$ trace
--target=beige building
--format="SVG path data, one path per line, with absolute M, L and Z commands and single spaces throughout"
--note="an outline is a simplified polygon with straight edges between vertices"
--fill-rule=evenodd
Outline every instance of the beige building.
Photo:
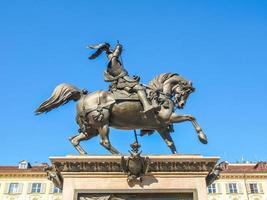
M 51 181 L 47 180 L 46 172 L 42 169 L 48 165 L 46 164 L 41 164 L 36 166 L 32 166 L 26 161 L 21 161 L 18 166 L 0 166 L 0 200 L 62 200 L 62 195 L 61 190 L 55 187 Z
M 212 185 L 207 188 L 208 196 L 208 200 L 267 200 L 267 162 L 259 162 L 255 164 L 247 163 L 229 164 L 226 171 L 222 172 L 219 180 L 215 181 Z M 46 174 L 43 169 L 47 164 L 32 166 L 26 161 L 21 161 L 18 166 L 0 166 L 0 200 L 62 200 L 62 194 L 60 190 L 54 186 L 52 182 L 48 180 Z
M 229 164 L 226 171 L 222 172 L 219 180 L 216 181 L 211 185 L 207 188 L 208 194 L 208 199 L 211 200 L 267 200 L 267 162 L 259 162 L 254 164 L 250 163 Z

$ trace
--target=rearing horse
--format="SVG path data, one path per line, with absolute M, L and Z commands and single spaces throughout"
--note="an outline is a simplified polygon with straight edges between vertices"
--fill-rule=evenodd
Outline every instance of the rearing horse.
M 120 154 L 111 144 L 109 138 L 109 126 L 118 129 L 128 130 L 139 129 L 150 132 L 155 130 L 159 132 L 159 133 L 170 149 L 173 154 L 177 153 L 175 145 L 171 137 L 170 132 L 172 132 L 172 124 L 186 121 L 190 121 L 194 127 L 198 135 L 199 140 L 204 144 L 207 144 L 207 140 L 206 136 L 192 115 L 179 115 L 174 112 L 175 107 L 181 109 L 185 106 L 187 98 L 194 90 L 191 82 L 186 80 L 178 74 L 170 73 L 164 73 L 154 78 L 147 87 L 146 91 L 152 104 L 160 105 L 157 112 L 146 114 L 142 112 L 143 108 L 142 105 L 138 99 L 132 100 L 116 100 L 111 92 L 103 91 L 97 91 L 88 94 L 87 91 L 78 89 L 71 85 L 62 83 L 56 87 L 50 98 L 43 102 L 35 112 L 39 114 L 47 112 L 64 104 L 71 100 L 77 101 L 77 115 L 76 120 L 80 128 L 78 134 L 70 138 L 70 141 L 80 154 L 86 154 L 85 150 L 81 147 L 79 143 L 84 140 L 88 140 L 95 136 L 100 135 L 100 144 L 113 154 Z

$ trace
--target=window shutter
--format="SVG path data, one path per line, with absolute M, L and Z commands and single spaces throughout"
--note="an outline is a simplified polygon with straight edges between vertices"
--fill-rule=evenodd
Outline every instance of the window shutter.
M 230 193 L 229 188 L 229 184 L 226 183 L 225 186 L 227 195 L 228 194 Z
M 32 187 L 32 183 L 29 183 L 28 186 L 28 193 L 31 193 Z
M 207 192 L 209 195 L 209 187 L 207 187 Z
M 263 190 L 262 183 L 258 183 L 259 191 L 259 193 L 264 193 Z
M 221 190 L 221 184 L 220 183 L 216 183 L 216 189 L 217 189 L 216 193 L 222 193 Z
M 39 193 L 45 193 L 46 191 L 46 185 L 47 184 L 43 183 L 41 185 L 41 192 Z
M 6 183 L 5 185 L 4 192 L 6 194 L 10 193 L 9 192 L 10 183 Z
M 246 185 L 247 192 L 250 193 L 251 193 L 250 186 L 248 182 Z
M 242 195 L 243 191 L 243 187 L 242 183 L 238 183 L 238 193 L 241 193 Z
M 54 185 L 55 184 L 51 183 L 49 185 L 49 193 L 52 194 L 54 190 Z
M 21 194 L 23 189 L 23 183 L 19 183 L 18 188 L 18 194 Z

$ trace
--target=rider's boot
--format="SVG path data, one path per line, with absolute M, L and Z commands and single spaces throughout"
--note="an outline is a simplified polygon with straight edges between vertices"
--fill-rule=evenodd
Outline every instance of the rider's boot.
M 146 94 L 144 90 L 137 90 L 137 93 L 140 100 L 143 106 L 144 110 L 144 111 L 142 112 L 147 113 L 154 110 L 154 108 L 148 101 L 146 97 Z

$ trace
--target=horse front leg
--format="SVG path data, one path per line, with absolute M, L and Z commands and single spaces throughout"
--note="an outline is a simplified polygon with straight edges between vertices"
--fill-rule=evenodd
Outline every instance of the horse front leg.
M 160 133 L 160 135 L 163 139 L 167 145 L 170 149 L 173 154 L 176 154 L 177 152 L 175 145 L 171 136 L 168 130 L 167 130 L 163 128 L 161 129 L 156 130 Z
M 170 121 L 172 123 L 179 123 L 187 121 L 190 121 L 194 127 L 198 135 L 198 137 L 201 143 L 205 144 L 209 143 L 208 142 L 207 138 L 203 131 L 200 127 L 195 118 L 191 115 L 179 115 L 175 113 L 174 112 L 171 116 Z

